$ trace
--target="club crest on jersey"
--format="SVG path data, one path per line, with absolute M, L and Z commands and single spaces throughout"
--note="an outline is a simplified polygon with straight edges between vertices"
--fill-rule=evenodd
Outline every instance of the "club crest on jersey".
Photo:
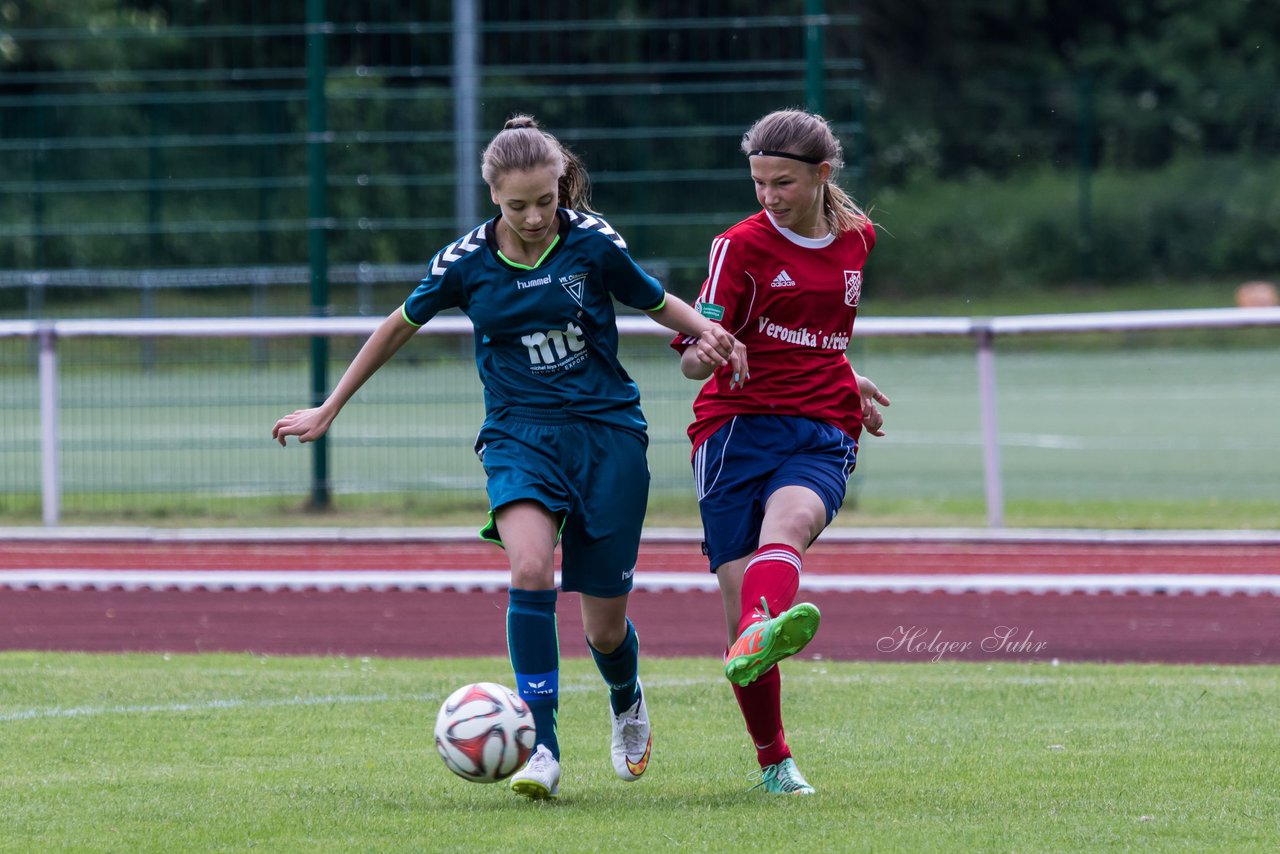
M 845 282 L 845 304 L 852 307 L 857 307 L 859 302 L 862 283 L 862 272 L 857 270 L 852 271 L 844 270 Z
M 587 273 L 577 273 L 566 276 L 559 277 L 559 282 L 564 289 L 575 301 L 580 306 L 582 305 L 583 291 L 585 281 L 589 274 Z

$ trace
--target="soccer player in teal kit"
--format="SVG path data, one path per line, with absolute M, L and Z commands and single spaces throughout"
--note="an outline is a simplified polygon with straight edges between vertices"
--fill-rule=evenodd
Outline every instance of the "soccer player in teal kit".
M 581 162 L 529 116 L 512 117 L 484 151 L 482 173 L 501 214 L 442 249 L 431 259 L 423 282 L 365 343 L 324 405 L 280 418 L 272 433 L 282 444 L 290 434 L 305 442 L 320 438 L 355 391 L 437 312 L 458 307 L 474 322 L 477 368 L 484 387 L 486 415 L 474 448 L 485 468 L 491 513 L 481 536 L 505 547 L 511 569 L 507 624 L 510 655 L 519 693 L 534 713 L 538 739 L 529 763 L 512 777 L 512 790 L 533 799 L 557 795 L 561 771 L 557 726 L 559 657 L 553 553 L 558 540 L 562 547 L 562 589 L 578 592 L 588 647 L 610 692 L 612 765 L 622 780 L 638 780 L 649 764 L 652 742 L 648 714 L 638 673 L 638 637 L 626 611 L 648 493 L 647 434 L 637 388 L 617 358 L 618 335 L 612 299 L 646 312 L 660 324 L 687 336 L 709 367 L 727 366 L 745 380 L 746 352 L 733 336 L 672 295 L 631 260 L 622 237 L 588 207 L 589 180 Z

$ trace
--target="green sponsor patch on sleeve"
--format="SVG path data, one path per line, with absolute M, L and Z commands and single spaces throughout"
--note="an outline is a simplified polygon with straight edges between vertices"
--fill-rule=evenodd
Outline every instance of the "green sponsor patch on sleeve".
M 710 303 L 700 303 L 697 310 L 704 316 L 710 319 L 718 321 L 722 319 L 724 315 L 724 307 Z

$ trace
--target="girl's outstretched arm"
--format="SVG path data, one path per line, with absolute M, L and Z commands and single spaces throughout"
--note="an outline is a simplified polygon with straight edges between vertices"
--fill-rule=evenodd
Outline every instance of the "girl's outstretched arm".
M 358 352 L 331 393 L 320 406 L 296 411 L 279 419 L 272 429 L 272 436 L 284 447 L 288 436 L 296 436 L 304 443 L 317 440 L 324 435 L 339 412 L 361 386 L 415 334 L 418 328 L 405 320 L 401 308 L 397 309 L 383 321 Z

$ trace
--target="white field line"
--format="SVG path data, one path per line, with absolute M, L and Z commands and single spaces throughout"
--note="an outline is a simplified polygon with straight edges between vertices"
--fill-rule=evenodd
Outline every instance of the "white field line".
M 175 714 L 352 704 L 370 704 L 400 702 L 439 703 L 448 695 L 444 691 L 399 695 L 378 694 L 362 695 L 332 695 L 251 700 L 235 698 L 163 704 L 32 708 L 0 712 L 0 724 L 36 720 L 87 718 L 118 715 Z M 971 670 L 928 669 L 915 672 L 909 678 L 914 682 L 950 686 L 973 686 L 976 682 L 1024 686 L 1114 684 L 1114 676 L 1105 672 L 1081 675 L 1067 663 L 1060 672 L 1058 659 L 1037 666 L 1054 669 L 1041 676 L 1018 673 L 985 673 L 976 677 Z M 1141 674 L 1140 680 L 1143 687 L 1157 686 L 1185 690 L 1191 687 L 1213 688 L 1219 690 L 1248 689 L 1250 682 L 1239 677 L 1188 668 L 1183 668 L 1172 676 Z M 805 659 L 805 669 L 797 668 L 786 677 L 791 681 L 833 683 L 857 685 L 900 684 L 905 677 L 895 673 L 888 674 L 876 672 L 827 673 L 825 661 Z M 705 678 L 665 679 L 646 677 L 643 683 L 650 688 L 696 688 L 712 690 L 718 682 Z M 584 681 L 561 684 L 560 693 L 581 693 L 601 689 L 600 681 Z
M 287 591 L 455 591 L 503 592 L 509 587 L 509 572 L 498 570 L 381 571 L 128 570 L 71 569 L 0 570 L 0 589 L 160 591 L 164 590 Z M 812 592 L 1032 593 L 1236 594 L 1280 594 L 1280 574 L 1003 574 L 897 574 L 853 575 L 803 574 L 800 588 Z M 717 592 L 717 579 L 709 573 L 645 572 L 635 576 L 636 591 Z
M 323 706 L 347 704 L 369 704 L 395 702 L 442 702 L 448 692 L 429 692 L 418 694 L 394 695 L 382 694 L 360 695 L 331 695 L 251 700 L 235 698 L 165 704 L 31 708 L 0 713 L 0 723 L 47 719 L 96 717 L 115 715 L 196 713 L 214 711 Z M 653 680 L 645 679 L 644 683 L 653 688 L 689 687 L 716 684 L 707 679 Z M 600 681 L 561 684 L 560 693 L 580 693 L 602 688 Z

